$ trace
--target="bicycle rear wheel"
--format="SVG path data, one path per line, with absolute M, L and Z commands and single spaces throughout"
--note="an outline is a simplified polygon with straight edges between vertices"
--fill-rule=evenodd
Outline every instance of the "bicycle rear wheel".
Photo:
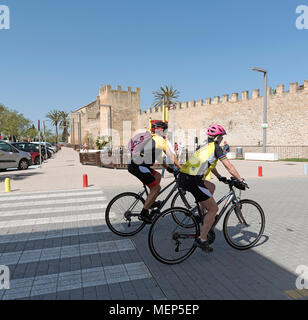
M 199 224 L 197 223 L 195 219 L 187 209 L 183 208 L 175 208 L 171 208 L 158 215 L 151 226 L 148 237 L 148 242 L 150 250 L 153 256 L 159 261 L 166 264 L 176 264 L 181 262 L 188 258 L 193 253 L 196 248 L 193 245 L 194 240 L 199 236 L 200 232 Z M 176 217 L 182 223 L 177 223 L 174 219 L 174 214 Z M 193 226 L 187 229 L 187 225 Z
M 224 236 L 228 244 L 234 248 L 240 250 L 245 250 L 250 248 L 254 246 L 260 239 L 264 231 L 265 225 L 265 216 L 263 211 L 260 205 L 254 201 L 250 200 L 241 200 L 237 205 L 233 205 L 226 215 L 224 221 L 223 228 Z
M 106 209 L 105 214 L 106 223 L 110 230 L 114 233 L 120 236 L 132 236 L 136 234 L 144 228 L 145 224 L 144 222 L 139 220 L 138 217 L 143 207 L 145 200 L 139 195 L 135 193 L 129 192 L 124 193 L 120 194 L 111 200 Z

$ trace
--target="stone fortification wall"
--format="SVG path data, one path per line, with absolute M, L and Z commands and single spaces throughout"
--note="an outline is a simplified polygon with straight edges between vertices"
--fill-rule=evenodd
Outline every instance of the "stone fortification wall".
M 204 102 L 203 100 L 180 103 L 176 104 L 174 109 L 169 111 L 169 124 L 170 131 L 183 130 L 187 133 L 196 129 L 196 135 L 202 142 L 206 135 L 202 129 L 206 128 L 213 123 L 218 123 L 222 125 L 226 128 L 228 134 L 226 139 L 230 145 L 261 145 L 263 138 L 263 129 L 260 127 L 263 122 L 263 110 L 264 98 L 260 96 L 260 90 L 253 90 L 251 97 L 248 91 L 244 91 L 240 94 L 234 93 L 230 96 L 226 94 L 221 97 L 207 98 Z M 287 92 L 284 85 L 277 86 L 274 95 L 272 88 L 268 88 L 268 109 L 267 116 L 268 120 L 267 141 L 268 145 L 308 145 L 308 81 L 305 81 L 303 85 L 299 86 L 298 83 L 291 83 Z M 142 128 L 148 125 L 149 118 L 156 119 L 162 119 L 162 109 L 158 108 L 154 109 L 148 108 L 147 111 L 140 112 L 139 121 L 139 127 Z M 192 141 L 187 139 L 181 142 L 191 145 Z M 180 142 L 178 137 L 174 136 L 175 141 Z

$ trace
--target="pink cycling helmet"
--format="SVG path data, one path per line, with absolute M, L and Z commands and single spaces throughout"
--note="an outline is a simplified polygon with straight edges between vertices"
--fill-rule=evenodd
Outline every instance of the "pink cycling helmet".
M 212 137 L 216 136 L 221 135 L 221 136 L 226 135 L 226 132 L 224 128 L 220 125 L 216 124 L 212 124 L 207 130 L 207 135 L 208 135 Z

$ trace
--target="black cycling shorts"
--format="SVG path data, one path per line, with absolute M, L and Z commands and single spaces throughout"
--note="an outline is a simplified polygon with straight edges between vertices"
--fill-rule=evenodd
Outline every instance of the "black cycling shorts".
M 194 176 L 183 173 L 180 173 L 178 178 L 179 186 L 183 189 L 192 193 L 198 203 L 209 199 L 213 196 L 212 195 L 208 189 L 205 186 L 201 176 Z
M 153 187 L 159 183 L 155 178 L 154 176 L 157 172 L 153 169 L 147 166 L 143 165 L 137 165 L 133 163 L 132 163 L 128 165 L 128 172 L 137 177 L 142 183 L 146 185 L 150 188 Z

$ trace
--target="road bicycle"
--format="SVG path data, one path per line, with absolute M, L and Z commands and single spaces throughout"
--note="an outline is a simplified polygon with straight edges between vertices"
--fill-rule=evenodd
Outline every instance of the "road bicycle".
M 135 235 L 145 227 L 146 223 L 139 220 L 139 217 L 145 202 L 144 196 L 148 197 L 148 191 L 146 185 L 143 184 L 143 188 L 139 193 L 129 192 L 125 192 L 118 195 L 111 200 L 108 205 L 105 212 L 105 218 L 108 228 L 114 233 L 120 236 L 126 237 Z M 191 207 L 186 197 L 186 193 L 179 187 L 177 177 L 179 172 L 177 169 L 174 173 L 174 180 L 160 191 L 159 196 L 173 185 L 173 187 L 163 201 L 156 201 L 152 206 L 150 215 L 153 221 L 156 216 L 160 214 L 163 208 L 175 192 L 174 197 L 171 202 L 171 205 L 175 205 L 177 199 L 181 199 L 183 204 L 188 208 Z M 174 218 L 177 219 L 176 215 Z
M 150 250 L 153 256 L 159 261 L 166 264 L 176 264 L 182 262 L 190 256 L 195 250 L 194 241 L 200 234 L 200 225 L 202 225 L 204 217 L 197 202 L 193 208 L 190 204 L 190 209 L 182 207 L 172 207 L 163 212 L 155 218 L 150 228 L 148 238 L 148 242 Z M 223 232 L 225 239 L 230 246 L 239 250 L 246 250 L 254 246 L 260 239 L 263 234 L 265 226 L 265 216 L 263 210 L 259 204 L 252 200 L 245 199 L 241 201 L 241 191 L 238 197 L 234 191 L 239 185 L 238 180 L 232 178 L 225 182 L 229 187 L 230 191 L 216 203 L 219 205 L 225 202 L 218 215 L 216 215 L 214 223 L 208 235 L 208 240 L 211 245 L 215 241 L 216 235 L 214 230 L 217 224 L 225 213 L 226 213 L 223 223 Z M 181 193 L 177 197 L 182 197 Z

